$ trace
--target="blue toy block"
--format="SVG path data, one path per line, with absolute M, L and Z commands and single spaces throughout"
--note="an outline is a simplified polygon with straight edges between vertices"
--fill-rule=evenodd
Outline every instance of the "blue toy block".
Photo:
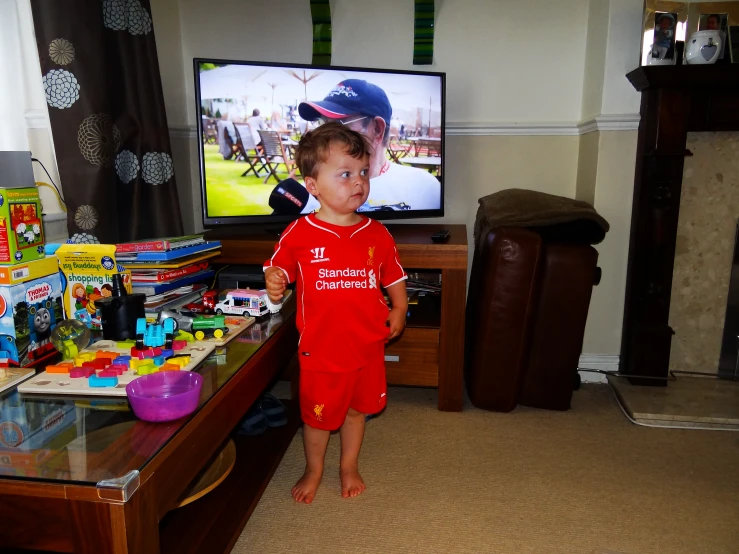
M 171 349 L 162 349 L 161 356 L 165 358 L 168 358 L 174 355 L 174 351 Z
M 131 356 L 125 355 L 123 356 L 119 356 L 112 361 L 113 366 L 114 365 L 128 365 L 131 359 Z
M 163 365 L 165 362 L 165 358 L 162 356 L 155 356 L 153 359 L 153 361 L 154 365 L 159 366 Z
M 118 377 L 100 377 L 96 375 L 91 375 L 88 379 L 88 386 L 97 388 L 106 387 L 114 387 L 118 385 Z

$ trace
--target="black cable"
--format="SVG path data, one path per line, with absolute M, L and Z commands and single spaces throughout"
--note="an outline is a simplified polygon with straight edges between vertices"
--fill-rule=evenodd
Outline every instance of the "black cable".
M 32 162 L 35 162 L 41 165 L 41 166 L 47 175 L 51 183 L 54 187 L 56 190 L 59 197 L 66 206 L 66 203 L 59 189 L 42 162 L 38 159 L 32 157 Z

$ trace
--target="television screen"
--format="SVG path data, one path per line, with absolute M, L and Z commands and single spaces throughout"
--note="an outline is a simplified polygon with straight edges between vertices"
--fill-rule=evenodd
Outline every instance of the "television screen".
M 369 199 L 358 211 L 380 219 L 443 216 L 444 104 L 445 75 L 441 73 L 275 64 L 195 59 L 194 65 L 200 144 L 200 171 L 204 225 L 292 220 L 321 207 L 307 191 L 294 160 L 295 147 L 305 133 L 328 121 L 338 121 L 364 134 L 371 146 Z

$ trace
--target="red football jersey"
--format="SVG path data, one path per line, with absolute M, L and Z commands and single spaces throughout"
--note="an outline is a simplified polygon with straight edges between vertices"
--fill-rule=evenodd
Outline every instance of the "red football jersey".
M 275 248 L 275 253 L 264 265 L 264 269 L 274 266 L 282 268 L 291 283 L 297 280 L 297 326 L 300 333 L 299 351 L 301 368 L 325 371 L 350 371 L 365 366 L 373 349 L 365 347 L 385 340 L 390 332 L 386 322 L 389 311 L 379 286 L 388 287 L 407 278 L 399 259 L 393 238 L 382 224 L 367 218 L 355 225 L 346 227 L 326 223 L 309 214 L 288 226 Z

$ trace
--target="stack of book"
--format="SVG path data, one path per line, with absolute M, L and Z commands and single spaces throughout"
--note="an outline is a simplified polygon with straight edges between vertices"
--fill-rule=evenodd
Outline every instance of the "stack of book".
M 131 271 L 133 292 L 147 295 L 146 307 L 147 315 L 162 309 L 174 309 L 191 302 L 197 302 L 203 295 L 214 276 L 214 272 L 210 267 L 210 260 L 220 254 L 220 241 L 205 241 L 203 234 L 125 243 L 116 245 L 116 261 Z

